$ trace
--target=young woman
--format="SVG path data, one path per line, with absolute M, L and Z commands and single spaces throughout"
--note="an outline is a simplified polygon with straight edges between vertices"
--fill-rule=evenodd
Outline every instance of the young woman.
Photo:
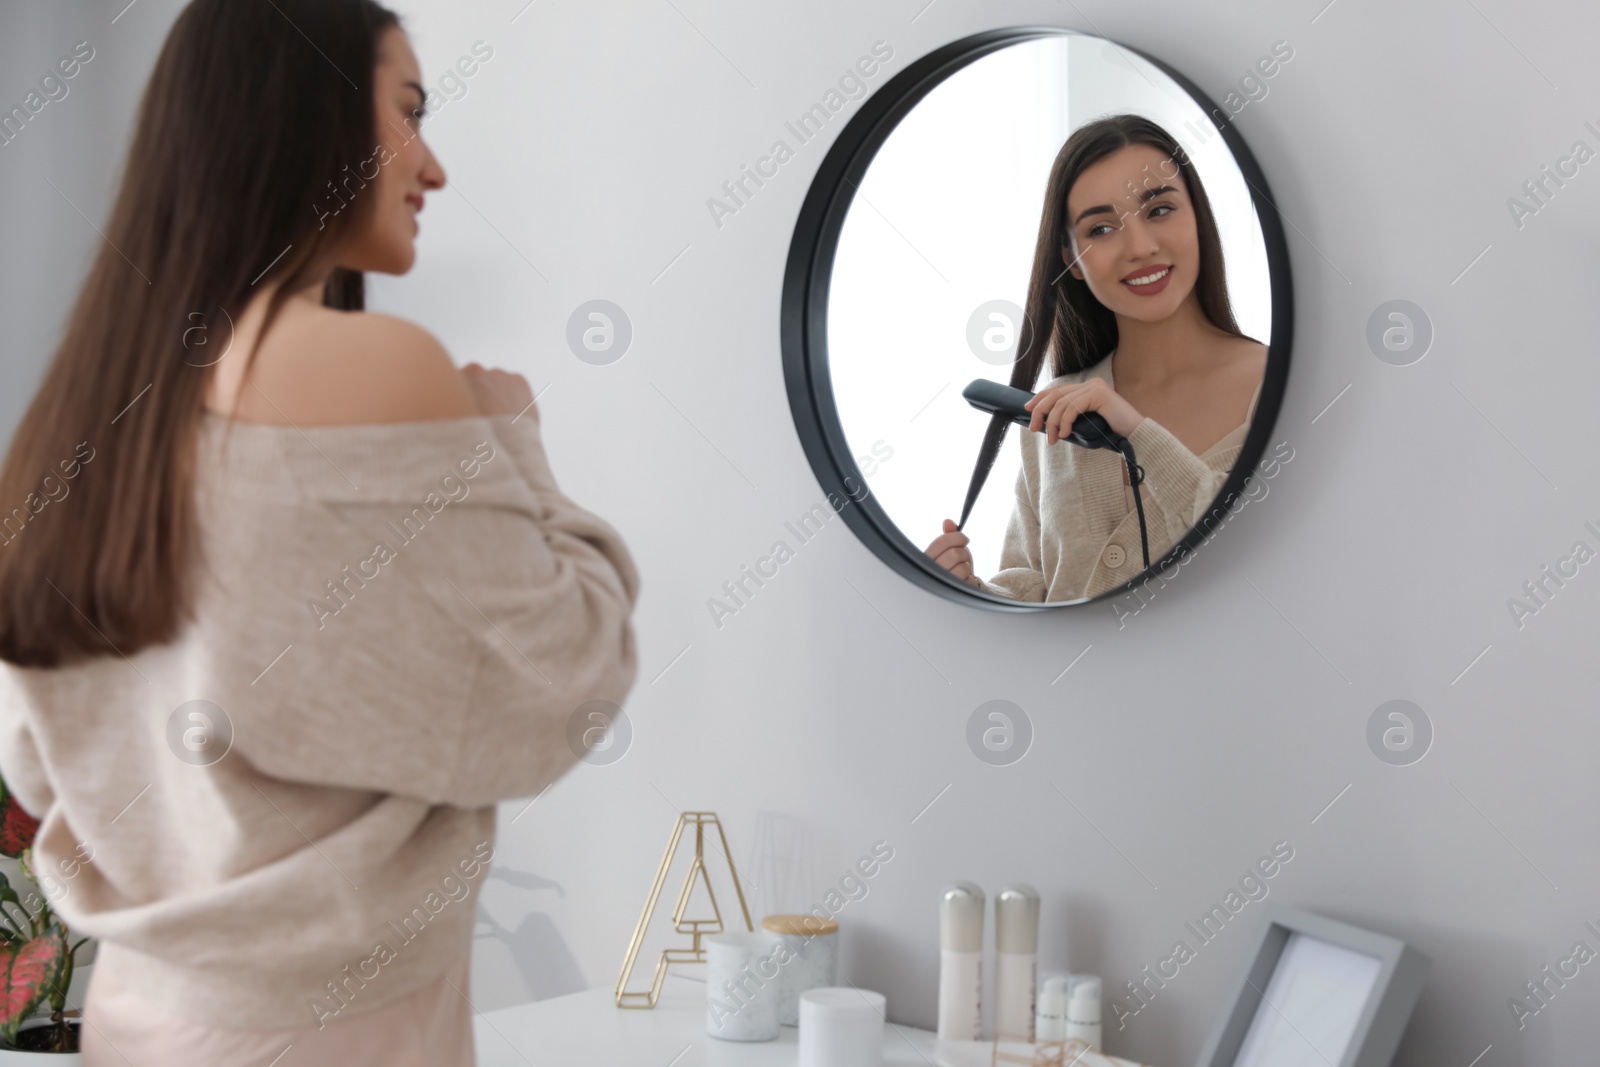
M 616 531 L 558 489 L 541 442 L 538 412 L 522 376 L 471 365 L 461 372 L 430 333 L 399 318 L 362 311 L 362 271 L 408 272 L 424 198 L 446 179 L 418 132 L 427 104 L 416 57 L 392 13 L 370 0 L 194 0 L 172 27 L 145 92 L 121 190 L 62 342 L 0 468 L 0 606 L 0 772 L 22 806 L 41 819 L 33 857 L 72 933 L 96 939 L 93 975 L 83 1007 L 82 1060 L 88 1067 L 207 1066 L 309 1064 L 466 1065 L 474 1062 L 468 962 L 477 896 L 493 854 L 497 801 L 535 795 L 580 760 L 568 724 L 623 701 L 635 678 L 635 565 Z
M 1021 441 L 1023 461 L 998 573 L 986 581 L 974 574 L 968 538 L 950 518 L 925 551 L 942 566 L 976 588 L 1020 600 L 1053 601 L 1094 596 L 1134 578 L 1144 569 L 1138 515 L 1121 453 L 1058 443 L 1082 412 L 1097 412 L 1131 444 L 1145 476 L 1141 488 L 1153 564 L 1204 515 L 1238 456 L 1259 396 L 1268 349 L 1237 329 L 1228 300 L 1220 242 L 1206 195 L 1192 162 L 1165 129 L 1138 115 L 1116 115 L 1090 123 L 1072 133 L 1056 158 L 1049 178 L 1012 385 L 1032 391 L 1048 353 L 1055 375 L 1028 405 L 1033 418 Z M 988 428 L 966 505 L 969 510 L 1010 422 L 998 415 Z

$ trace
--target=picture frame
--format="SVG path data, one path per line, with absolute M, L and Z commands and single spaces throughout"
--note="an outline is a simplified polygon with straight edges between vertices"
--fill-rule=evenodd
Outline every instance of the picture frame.
M 1389 1067 L 1425 983 L 1432 960 L 1402 940 L 1275 902 L 1269 904 L 1263 925 L 1228 1008 L 1204 1047 L 1197 1067 L 1236 1067 L 1285 1062 L 1294 1045 L 1305 1051 L 1309 1062 L 1336 1067 Z

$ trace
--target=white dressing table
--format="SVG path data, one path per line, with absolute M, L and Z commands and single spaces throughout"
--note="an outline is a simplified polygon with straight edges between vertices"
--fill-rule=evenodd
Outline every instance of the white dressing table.
M 729 1042 L 706 1034 L 704 984 L 670 975 L 655 1008 L 646 1010 L 616 1008 L 610 986 L 488 1012 L 473 1019 L 479 1067 L 664 1067 L 793 1067 L 798 1061 L 798 1028 L 784 1025 L 777 1040 L 764 1042 Z M 989 1067 L 993 1042 L 938 1042 L 932 1031 L 888 1022 L 884 1025 L 884 1067 Z

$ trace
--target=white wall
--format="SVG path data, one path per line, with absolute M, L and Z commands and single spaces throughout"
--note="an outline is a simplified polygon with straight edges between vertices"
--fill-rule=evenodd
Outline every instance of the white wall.
M 1410 939 L 1436 962 L 1398 1063 L 1461 1066 L 1585 1062 L 1600 1036 L 1600 973 L 1586 966 L 1519 1032 L 1507 1001 L 1600 921 L 1595 634 L 1600 626 L 1600 568 L 1586 567 L 1519 630 L 1506 601 L 1600 523 L 1595 280 L 1600 164 L 1589 164 L 1519 229 L 1505 202 L 1600 124 L 1596 10 L 1573 3 L 1526 11 L 1503 0 L 1403 5 L 1237 2 L 1218 7 L 905 0 L 866 7 L 834 0 L 761 9 L 696 0 L 573 3 L 498 1 L 408 6 L 424 71 L 435 77 L 480 38 L 496 55 L 434 120 L 430 139 L 458 189 L 431 198 L 415 272 L 375 284 L 375 305 L 412 316 L 439 334 L 457 357 L 518 368 L 534 382 L 562 487 L 622 529 L 643 571 L 641 679 L 628 706 L 636 736 L 620 763 L 580 767 L 536 802 L 503 805 L 497 864 L 481 908 L 510 934 L 480 941 L 473 986 L 480 1009 L 613 981 L 677 810 L 714 810 L 724 818 L 753 913 L 806 907 L 881 838 L 896 855 L 844 911 L 845 979 L 886 992 L 894 1021 L 933 1025 L 937 890 L 949 880 L 1030 881 L 1045 894 L 1042 965 L 1104 974 L 1109 992 L 1156 960 L 1277 840 L 1295 848 L 1270 896 Z M 1237 118 L 1289 223 L 1298 322 L 1286 404 L 1274 436 L 1295 450 L 1269 490 L 1123 629 L 1105 604 L 1019 618 L 947 603 L 909 586 L 833 521 L 719 630 L 705 604 L 822 496 L 791 427 L 776 329 L 784 258 L 799 204 L 827 146 L 815 139 L 719 228 L 705 204 L 880 39 L 895 49 L 887 74 L 949 40 L 993 26 L 1036 22 L 1101 32 L 1165 59 L 1217 98 L 1280 38 L 1296 55 Z M 109 26 L 119 4 L 9 8 L 0 17 L 0 101 L 20 97 L 38 69 L 85 35 L 102 51 L 32 142 L 0 149 L 6 427 L 14 426 L 97 237 L 39 178 L 47 175 L 93 220 L 104 218 L 135 94 L 177 4 L 144 0 Z M 1162 1067 L 1193 1061 L 1258 918 L 1252 904 L 1107 1045 Z M 1394 697 L 1418 702 L 1437 731 L 1427 758 L 1406 768 L 1380 763 L 1364 740 L 1369 715 Z M 1411 367 L 1380 363 L 1364 340 L 1368 315 L 1396 297 L 1422 305 L 1437 331 L 1430 353 Z M 1036 735 L 1026 758 L 1006 768 L 980 763 L 964 739 L 969 714 L 996 697 L 1026 708 Z M 620 363 L 590 367 L 565 348 L 567 315 L 593 297 L 625 307 L 636 338 Z

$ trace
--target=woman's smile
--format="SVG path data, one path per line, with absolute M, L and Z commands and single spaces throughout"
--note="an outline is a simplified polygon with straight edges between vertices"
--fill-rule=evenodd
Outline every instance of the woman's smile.
M 1152 268 L 1142 268 L 1137 272 L 1121 279 L 1122 283 L 1135 293 L 1142 296 L 1152 296 L 1164 290 L 1171 281 L 1171 265 L 1159 265 Z

